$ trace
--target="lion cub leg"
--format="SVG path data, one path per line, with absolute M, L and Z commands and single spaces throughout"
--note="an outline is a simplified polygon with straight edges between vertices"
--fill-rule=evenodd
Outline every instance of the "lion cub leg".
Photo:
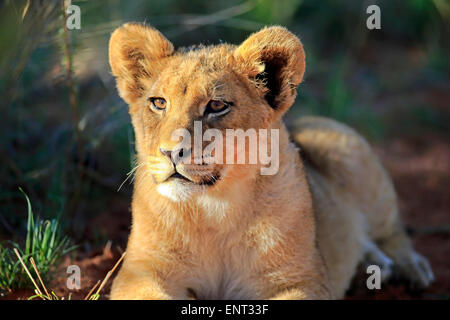
M 111 290 L 110 299 L 113 300 L 126 300 L 130 299 L 143 300 L 170 300 L 174 297 L 168 293 L 157 279 L 157 274 L 139 267 L 139 263 L 129 264 L 126 260 L 123 266 L 114 280 Z
M 364 244 L 364 262 L 367 266 L 370 265 L 376 265 L 380 267 L 381 273 L 381 281 L 384 282 L 388 280 L 392 276 L 394 263 L 392 259 L 386 255 L 383 251 L 380 250 L 376 243 L 369 239 L 367 239 Z

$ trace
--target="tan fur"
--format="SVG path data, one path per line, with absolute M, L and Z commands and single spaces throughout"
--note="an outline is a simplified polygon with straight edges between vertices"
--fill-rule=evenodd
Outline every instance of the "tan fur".
M 281 119 L 294 100 L 305 69 L 305 56 L 299 39 L 282 27 L 266 28 L 252 35 L 241 46 L 221 45 L 174 51 L 172 44 L 158 31 L 150 27 L 136 24 L 126 24 L 112 34 L 110 42 L 110 63 L 121 96 L 128 104 L 135 132 L 138 161 L 132 205 L 132 227 L 125 260 L 111 291 L 111 299 L 185 299 L 195 297 L 201 299 L 322 299 L 342 297 L 358 263 L 364 257 L 364 240 L 384 241 L 387 248 L 395 247 L 398 252 L 413 251 L 399 224 L 394 191 L 388 177 L 366 143 L 350 129 L 333 121 L 310 118 L 301 123 L 293 137 L 307 157 L 304 165 Z M 194 120 L 202 119 L 204 108 L 210 99 L 233 101 L 232 111 L 213 123 L 203 122 L 203 130 L 213 127 L 224 132 L 226 128 L 275 128 L 280 130 L 280 169 L 276 175 L 266 176 L 259 174 L 260 165 L 176 165 L 177 169 L 195 183 L 220 177 L 213 186 L 193 184 L 189 186 L 169 184 L 166 179 L 174 173 L 174 166 L 162 153 L 160 149 L 172 150 L 177 142 L 171 140 L 171 133 L 178 128 L 192 129 Z M 148 105 L 148 97 L 162 97 L 168 101 L 166 111 L 159 113 L 152 112 Z M 395 237 L 399 238 L 399 247 L 390 242 Z

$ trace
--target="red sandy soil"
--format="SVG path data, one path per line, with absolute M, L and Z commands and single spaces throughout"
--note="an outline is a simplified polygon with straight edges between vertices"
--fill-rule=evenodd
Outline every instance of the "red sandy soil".
M 407 284 L 399 282 L 395 283 L 383 284 L 381 290 L 368 290 L 360 283 L 365 283 L 365 278 L 357 276 L 353 289 L 348 292 L 347 299 L 450 299 L 450 293 L 450 140 L 439 136 L 429 136 L 420 138 L 397 138 L 374 148 L 393 178 L 399 196 L 400 208 L 403 220 L 411 234 L 416 250 L 428 258 L 435 274 L 436 279 L 430 288 L 424 291 L 412 291 Z M 130 219 L 130 215 L 127 205 L 123 205 L 111 213 L 106 213 L 94 219 L 90 225 L 102 228 L 113 241 L 112 245 L 98 251 L 94 251 L 89 254 L 79 254 L 77 259 L 71 262 L 68 257 L 52 286 L 58 295 L 67 297 L 69 291 L 66 287 L 67 276 L 64 271 L 69 264 L 75 264 L 81 267 L 82 273 L 81 290 L 72 292 L 72 299 L 83 299 L 98 280 L 102 280 L 119 258 L 122 250 L 118 245 L 124 248 Z M 34 293 L 30 291 L 18 291 L 7 295 L 5 299 L 25 299 Z M 107 299 L 114 274 L 102 291 L 101 299 Z

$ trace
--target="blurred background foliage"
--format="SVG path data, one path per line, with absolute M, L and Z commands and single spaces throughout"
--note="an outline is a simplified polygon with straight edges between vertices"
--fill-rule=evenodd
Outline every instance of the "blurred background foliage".
M 118 188 L 130 169 L 134 157 L 133 136 L 126 105 L 118 96 L 108 65 L 107 47 L 109 36 L 115 28 L 128 21 L 144 21 L 158 28 L 177 46 L 186 46 L 197 43 L 212 44 L 223 42 L 240 43 L 251 33 L 266 25 L 279 24 L 286 26 L 301 38 L 307 54 L 307 70 L 295 104 L 285 118 L 288 125 L 301 115 L 312 114 L 330 116 L 354 126 L 374 143 L 400 135 L 427 135 L 435 132 L 449 138 L 449 84 L 449 36 L 450 2 L 445 0 L 334 1 L 330 0 L 243 0 L 187 1 L 176 0 L 156 1 L 149 0 L 71 1 L 81 7 L 81 30 L 64 29 L 63 1 L 41 0 L 0 0 L 0 71 L 1 115 L 0 122 L 0 240 L 19 238 L 26 222 L 26 205 L 17 187 L 21 185 L 30 197 L 36 212 L 47 219 L 62 214 L 62 225 L 74 240 L 85 244 L 103 242 L 106 237 L 91 223 L 96 216 L 113 210 L 119 202 L 129 204 L 131 188 L 128 184 L 118 192 Z M 381 7 L 381 30 L 367 30 L 366 25 L 366 7 L 375 3 Z

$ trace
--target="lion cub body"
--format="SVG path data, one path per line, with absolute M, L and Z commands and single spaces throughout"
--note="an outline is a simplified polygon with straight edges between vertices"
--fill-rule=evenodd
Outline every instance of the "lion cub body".
M 423 268 L 425 263 L 413 251 L 399 221 L 394 190 L 388 177 L 365 141 L 349 128 L 330 120 L 306 117 L 292 134 L 293 144 L 280 117 L 292 104 L 304 71 L 304 53 L 299 40 L 284 28 L 277 27 L 267 28 L 251 36 L 240 46 L 223 45 L 175 51 L 171 43 L 154 28 L 129 23 L 114 32 L 110 42 L 110 62 L 121 96 L 129 105 L 136 138 L 137 165 L 132 208 L 132 226 L 125 260 L 111 291 L 111 299 L 323 299 L 343 297 L 357 266 L 367 254 L 374 256 L 378 244 L 395 263 Z M 279 171 L 274 175 L 260 175 L 260 164 L 222 165 L 186 165 L 175 162 L 165 155 L 175 150 L 171 135 L 178 128 L 191 129 L 195 120 L 202 120 L 203 129 L 214 128 L 222 132 L 229 128 L 279 129 Z M 230 101 L 231 111 L 226 115 L 210 122 L 204 113 L 209 101 Z M 149 106 L 149 102 L 156 98 L 164 102 L 164 109 Z M 412 272 L 414 280 L 422 272 Z
M 316 249 L 314 220 L 310 193 L 302 165 L 298 157 L 298 151 L 292 143 L 288 143 L 288 133 L 284 130 L 279 174 L 275 176 L 260 176 L 244 181 L 238 178 L 218 194 L 202 195 L 185 207 L 176 203 L 161 203 L 160 195 L 148 195 L 140 175 L 136 176 L 133 203 L 133 224 L 127 250 L 127 257 L 113 288 L 112 299 L 125 298 L 156 299 L 160 298 L 187 299 L 189 292 L 194 292 L 197 299 L 264 299 L 275 297 L 285 288 L 293 290 L 284 292 L 286 297 L 307 298 L 331 297 L 328 287 L 324 267 Z M 159 271 L 153 277 L 147 273 L 155 268 Z M 156 278 L 161 279 L 159 283 L 149 282 Z M 296 287 L 302 288 L 297 293 Z

